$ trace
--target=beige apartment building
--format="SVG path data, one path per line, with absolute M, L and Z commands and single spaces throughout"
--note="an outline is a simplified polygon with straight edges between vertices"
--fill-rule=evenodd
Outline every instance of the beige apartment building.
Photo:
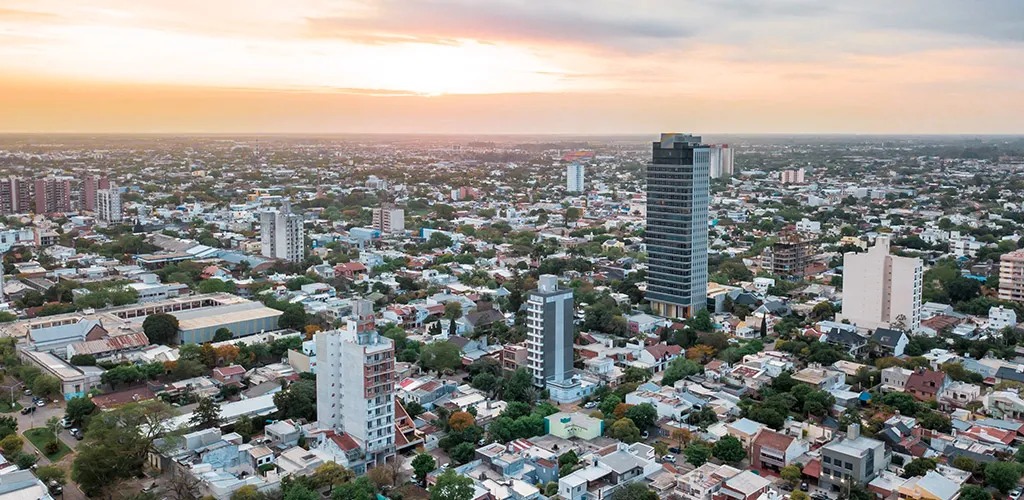
M 1000 261 L 999 284 L 999 299 L 1004 300 L 1020 302 L 1024 302 L 1024 250 L 1019 250 L 1002 255 Z

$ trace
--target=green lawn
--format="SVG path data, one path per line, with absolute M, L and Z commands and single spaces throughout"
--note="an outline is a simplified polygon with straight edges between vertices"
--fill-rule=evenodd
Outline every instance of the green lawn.
M 22 406 L 18 402 L 14 402 L 13 407 L 8 399 L 4 399 L 0 401 L 0 413 L 8 413 L 21 410 Z
M 50 429 L 44 428 L 33 428 L 24 432 L 25 437 L 44 455 L 52 462 L 58 461 L 65 455 L 71 452 L 70 448 L 58 439 L 59 449 L 55 454 L 50 455 L 45 453 L 46 445 L 54 441 L 54 434 Z

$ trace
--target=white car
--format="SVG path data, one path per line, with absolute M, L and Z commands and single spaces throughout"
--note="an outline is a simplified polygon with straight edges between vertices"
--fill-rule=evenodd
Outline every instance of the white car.
M 677 458 L 673 455 L 665 455 L 662 459 L 664 462 L 675 463 Z
M 1020 488 L 1017 488 L 1013 490 L 1008 494 L 1008 498 L 1011 500 L 1019 500 L 1024 492 L 1024 489 Z
M 587 403 L 584 406 L 585 409 L 591 409 L 596 407 L 597 405 L 597 403 L 592 401 Z

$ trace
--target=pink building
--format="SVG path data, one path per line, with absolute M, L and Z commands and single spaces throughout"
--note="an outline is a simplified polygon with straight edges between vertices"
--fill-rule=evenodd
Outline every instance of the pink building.
M 31 185 L 28 181 L 15 177 L 0 179 L 0 214 L 26 213 L 30 211 L 32 206 Z
M 110 189 L 110 182 L 108 177 L 102 175 L 102 177 L 90 174 L 83 179 L 82 190 L 82 209 L 86 211 L 95 211 L 96 207 L 96 191 L 102 189 Z
M 46 214 L 67 212 L 71 212 L 70 191 L 70 182 L 69 178 L 48 177 L 35 180 L 35 212 L 38 214 Z

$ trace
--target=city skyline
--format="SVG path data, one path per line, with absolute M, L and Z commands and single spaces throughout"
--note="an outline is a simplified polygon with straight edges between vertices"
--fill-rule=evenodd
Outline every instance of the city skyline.
M 507 1 L 481 2 L 303 1 L 281 5 L 273 2 L 142 4 L 111 0 L 82 3 L 14 0 L 0 10 L 0 102 L 6 111 L 0 132 L 151 133 L 534 133 L 627 134 L 668 130 L 699 130 L 704 133 L 838 133 L 1019 134 L 1023 120 L 1013 111 L 1024 105 L 1021 28 L 1024 10 L 1012 1 L 990 2 L 981 18 L 966 1 L 832 4 L 793 0 L 766 5 L 744 1 L 688 3 L 650 1 L 639 9 L 621 2 L 600 2 L 585 10 L 567 2 L 548 2 L 540 6 Z

